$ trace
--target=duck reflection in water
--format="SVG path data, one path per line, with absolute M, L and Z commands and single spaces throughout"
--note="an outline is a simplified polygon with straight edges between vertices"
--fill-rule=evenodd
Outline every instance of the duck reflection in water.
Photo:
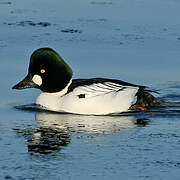
M 17 130 L 18 133 L 22 133 L 27 139 L 28 143 L 28 151 L 30 152 L 44 154 L 51 153 L 55 151 L 59 151 L 63 146 L 67 146 L 70 142 L 73 135 L 73 133 L 81 133 L 90 135 L 95 136 L 99 134 L 105 134 L 114 133 L 124 129 L 129 129 L 134 128 L 138 126 L 144 126 L 148 124 L 149 119 L 140 119 L 135 116 L 131 115 L 124 115 L 102 116 L 91 116 L 81 115 L 67 114 L 48 112 L 37 112 L 35 117 L 39 124 L 39 128 L 34 128 L 21 130 Z
M 128 129 L 136 127 L 138 125 L 146 125 L 148 121 L 144 118 L 142 119 L 132 115 L 122 115 L 102 116 L 92 116 L 84 115 L 66 114 L 47 112 L 40 112 L 36 113 L 36 119 L 39 123 L 40 127 L 44 127 L 54 129 L 68 129 L 70 132 L 85 133 L 91 134 L 112 133 L 119 131 L 123 129 Z

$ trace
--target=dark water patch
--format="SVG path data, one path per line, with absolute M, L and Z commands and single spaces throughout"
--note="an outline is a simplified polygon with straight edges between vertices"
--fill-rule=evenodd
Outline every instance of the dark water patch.
M 26 21 L 19 21 L 21 22 L 9 23 L 3 23 L 8 25 L 11 26 L 19 26 L 23 27 L 28 26 L 33 26 L 33 27 L 37 26 L 42 27 L 46 27 L 51 26 L 51 23 L 47 22 L 40 22 Z
M 125 44 L 122 42 L 117 43 L 120 45 L 121 45 Z
M 179 89 L 180 87 L 180 85 L 173 85 L 175 86 L 171 86 L 171 88 L 175 88 Z
M 169 133 L 165 132 L 167 133 L 151 133 L 150 132 L 149 137 L 158 138 L 165 138 L 169 139 L 173 137 L 174 138 L 178 138 L 179 140 L 180 136 L 175 133 Z
M 105 18 L 93 19 L 89 19 L 85 18 L 87 19 L 81 18 L 78 19 L 79 22 L 87 24 L 88 23 L 89 24 L 90 23 L 97 24 L 104 23 L 108 21 L 109 20 Z
M 172 101 L 175 100 L 177 101 L 180 100 L 180 94 L 167 94 L 163 96 L 161 96 L 161 99 L 171 99 Z
M 67 128 L 63 127 L 55 126 L 55 124 L 53 128 L 48 127 L 32 128 L 24 129 L 14 128 L 14 129 L 17 133 L 22 135 L 27 139 L 28 147 L 28 152 L 35 153 L 44 154 L 53 153 L 53 152 L 61 150 L 62 145 L 63 146 L 67 146 L 70 142 L 71 139 L 69 130 Z
M 25 111 L 35 112 L 44 111 L 44 110 L 39 107 L 39 106 L 34 103 L 31 104 L 21 105 L 14 106 L 15 109 Z
M 174 109 L 170 110 L 171 109 L 164 110 L 166 109 L 162 110 L 152 110 L 147 112 L 147 113 L 149 116 L 150 117 L 157 117 L 166 118 L 169 117 L 167 118 L 176 117 L 180 117 L 180 110 L 176 109 L 178 110 Z
M 61 31 L 61 32 L 66 33 L 82 33 L 82 31 L 77 29 L 64 29 L 62 30 Z
M 149 124 L 150 120 L 146 118 L 138 118 L 137 120 L 136 118 L 135 124 L 139 126 L 145 126 Z
M 14 178 L 12 176 L 8 175 L 3 178 L 9 180 L 14 180 Z
M 3 41 L 4 40 L 0 40 L 0 47 L 2 48 L 8 46 L 6 45 L 5 44 Z
M 164 118 L 179 117 L 180 119 L 180 111 L 179 107 L 174 107 L 176 106 L 172 107 L 165 106 L 163 107 L 157 107 L 149 108 L 145 111 L 137 110 L 139 111 L 133 111 L 126 113 L 127 112 L 119 114 L 119 116 L 133 116 L 137 118 L 138 119 L 139 119 L 137 123 L 137 124 L 142 122 L 142 124 L 146 122 L 146 118 L 147 119 L 147 123 L 148 123 L 148 119 L 150 118 L 159 117 Z
M 162 29 L 164 32 L 168 31 L 168 28 L 164 28 Z
M 7 2 L 0 2 L 0 5 L 11 5 L 13 3 L 9 1 Z
M 105 1 L 99 2 L 101 1 L 97 2 L 99 1 L 94 1 L 90 2 L 90 4 L 95 5 L 111 5 L 114 4 L 110 1 Z
M 156 166 L 168 167 L 171 168 L 175 167 L 179 168 L 180 166 L 180 162 L 176 161 L 168 160 L 169 159 L 165 160 L 157 160 L 152 163 L 153 164 Z
M 140 41 L 144 40 L 144 37 L 142 35 L 134 34 L 123 34 L 125 33 L 121 34 L 122 37 L 127 40 L 142 40 Z

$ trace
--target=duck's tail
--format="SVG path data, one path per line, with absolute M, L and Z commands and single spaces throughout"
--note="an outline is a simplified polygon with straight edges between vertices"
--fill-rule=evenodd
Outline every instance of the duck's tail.
M 137 102 L 133 105 L 132 105 L 130 109 L 132 110 L 137 109 L 139 109 L 139 107 L 161 107 L 165 106 L 174 107 L 180 107 L 180 102 L 167 102 L 156 97 L 151 94 L 150 92 L 153 92 L 151 91 L 142 90 L 137 93 Z

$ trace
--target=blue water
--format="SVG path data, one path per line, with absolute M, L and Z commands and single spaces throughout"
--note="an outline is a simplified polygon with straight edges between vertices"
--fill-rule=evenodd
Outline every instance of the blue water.
M 149 1 L 137 0 L 91 0 L 65 1 L 31 0 L 27 1 L 19 0 L 0 1 L 0 78 L 1 86 L 0 100 L 0 179 L 26 180 L 57 179 L 124 179 L 128 180 L 135 179 L 148 179 L 152 180 L 179 179 L 180 173 L 180 109 L 176 107 L 155 109 L 145 112 L 140 112 L 111 116 L 84 116 L 68 114 L 61 114 L 41 111 L 33 104 L 40 91 L 33 89 L 21 91 L 11 90 L 11 87 L 26 76 L 30 54 L 37 48 L 46 46 L 56 49 L 61 55 L 72 67 L 74 71 L 74 78 L 102 77 L 115 78 L 138 84 L 145 85 L 159 91 L 158 97 L 170 101 L 180 101 L 180 75 L 179 71 L 180 63 L 180 24 L 179 17 L 180 2 L 176 0 L 153 0 Z

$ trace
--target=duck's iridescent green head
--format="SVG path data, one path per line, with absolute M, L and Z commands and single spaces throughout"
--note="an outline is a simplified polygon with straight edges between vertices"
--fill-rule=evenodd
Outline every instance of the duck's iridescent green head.
M 47 92 L 51 93 L 58 92 L 65 88 L 71 79 L 73 74 L 72 70 L 70 67 L 62 58 L 57 52 L 50 48 L 41 48 L 39 49 L 34 51 L 32 55 L 31 55 L 29 67 L 28 71 L 28 75 L 19 83 L 12 88 L 15 89 L 35 88 L 40 88 L 43 92 Z

